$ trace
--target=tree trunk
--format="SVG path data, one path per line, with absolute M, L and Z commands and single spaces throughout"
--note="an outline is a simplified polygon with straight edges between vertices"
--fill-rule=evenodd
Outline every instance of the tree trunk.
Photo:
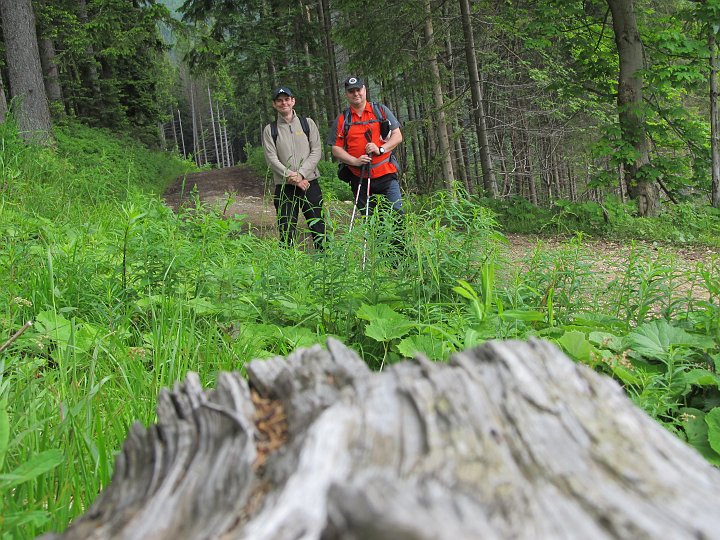
M 216 100 L 215 104 L 216 110 L 215 115 L 217 123 L 218 131 L 218 136 L 220 147 L 219 168 L 224 168 L 226 162 L 225 157 L 225 153 L 223 133 L 223 127 L 220 112 L 219 102 Z
M 8 108 L 5 89 L 3 81 L 0 75 L 0 124 L 6 120 L 6 116 Z
M 720 208 L 720 122 L 718 110 L 718 50 L 714 32 L 714 28 L 710 27 L 709 32 L 710 68 L 710 94 L 711 134 L 712 175 L 711 194 L 711 203 L 713 207 Z
M 413 170 L 414 168 L 416 186 L 421 186 L 424 182 L 421 163 L 422 161 L 420 145 L 418 141 L 417 132 L 411 136 L 410 143 L 413 162 Z M 406 106 L 409 122 L 414 123 L 416 118 L 412 96 L 412 93 L 406 101 Z
M 654 180 L 642 179 L 642 168 L 649 164 L 649 148 L 642 109 L 643 105 L 643 83 L 641 72 L 644 67 L 644 58 L 643 45 L 637 28 L 633 0 L 606 0 L 612 14 L 613 26 L 619 61 L 618 95 L 617 99 L 620 126 L 623 140 L 634 148 L 638 158 L 625 166 L 626 180 L 630 197 L 637 201 L 639 215 L 644 217 L 655 216 L 659 210 L 659 190 Z
M 201 165 L 207 164 L 208 160 L 207 152 L 205 131 L 201 111 L 201 107 L 198 107 L 197 113 L 198 115 L 198 126 L 199 140 L 199 144 L 202 150 L 202 158 L 200 161 Z
M 174 112 L 171 106 L 170 110 L 171 114 L 171 125 L 173 133 L 173 138 L 175 146 L 175 147 L 176 152 L 179 148 L 177 136 L 177 135 Z
M 33 9 L 30 0 L 0 0 L 0 6 L 11 97 L 18 99 L 16 114 L 21 134 L 25 140 L 48 144 L 53 144 L 50 113 L 43 81 Z
M 230 147 L 228 137 L 227 122 L 224 110 L 224 107 L 220 112 L 222 120 L 221 127 L 223 138 L 223 145 L 224 151 L 225 163 L 227 167 L 231 167 L 233 165 L 231 161 L 230 154 Z
M 44 78 L 44 83 L 47 97 L 50 103 L 57 103 L 56 107 L 61 109 L 63 100 L 62 91 L 59 78 L 59 72 L 56 60 L 56 53 L 54 45 L 51 39 L 47 38 L 41 38 L 38 43 L 42 70 Z
M 194 93 L 194 84 L 191 80 L 190 89 L 190 100 L 192 123 L 193 145 L 193 157 L 196 165 L 200 166 L 199 145 L 199 141 L 197 125 L 196 118 L 196 109 Z
M 98 110 L 102 99 L 99 83 L 99 78 L 97 68 L 97 62 L 94 47 L 90 44 L 86 47 L 82 67 L 82 82 L 88 89 L 90 93 L 90 100 L 82 100 L 90 102 L 90 110 L 87 109 L 87 103 L 83 104 L 81 113 L 88 115 L 93 114 L 99 117 L 103 113 Z M 79 20 L 84 26 L 88 26 L 87 5 L 86 0 L 78 0 L 78 6 Z
M 322 32 L 325 48 L 327 61 L 326 66 L 328 70 L 326 79 L 328 83 L 327 93 L 329 100 L 326 111 L 327 124 L 330 125 L 334 118 L 342 108 L 338 90 L 339 77 L 338 77 L 335 51 L 333 42 L 331 38 L 331 17 L 329 0 L 319 0 L 317 3 L 318 19 Z
M 474 124 L 478 142 L 485 195 L 489 197 L 497 197 L 498 192 L 492 169 L 492 165 L 487 134 L 483 95 L 475 51 L 474 36 L 470 16 L 470 0 L 460 0 L 461 17 L 465 42 L 465 53 L 469 76 L 472 101 L 472 108 Z
M 457 107 L 451 107 L 446 116 L 451 149 L 451 160 L 455 178 L 464 186 L 464 193 L 473 194 L 475 190 L 469 179 L 469 172 L 465 167 L 461 136 L 463 131 L 459 123 Z M 453 66 L 454 60 L 452 34 L 450 28 L 446 27 L 444 32 L 445 52 L 445 66 L 448 77 L 447 87 L 449 100 L 453 103 L 457 102 L 459 92 L 456 75 L 456 71 Z M 455 14 L 449 12 L 454 4 L 443 3 L 441 16 L 445 20 L 451 20 Z
M 448 129 L 444 108 L 442 85 L 437 57 L 434 48 L 434 33 L 433 29 L 431 0 L 424 0 L 425 14 L 425 22 L 424 27 L 426 43 L 429 49 L 429 67 L 433 91 L 433 99 L 435 111 L 435 130 L 437 134 L 444 184 L 446 189 L 454 196 L 454 179 Z
M 317 51 L 310 49 L 315 36 L 309 35 L 302 30 L 306 29 L 317 28 L 312 18 L 311 6 L 301 0 L 300 5 L 302 12 L 302 18 L 298 27 L 297 31 L 303 44 L 304 54 L 303 59 L 306 71 L 305 81 L 308 89 L 316 89 L 320 83 L 316 82 L 312 65 L 314 56 L 317 56 Z M 319 124 L 320 120 L 316 91 L 309 91 L 309 103 L 310 115 Z
M 332 339 L 326 348 L 300 349 L 285 359 L 255 360 L 247 365 L 248 382 L 238 373 L 221 373 L 215 390 L 204 389 L 195 373 L 158 397 L 158 425 L 134 425 L 117 460 L 112 482 L 83 516 L 75 520 L 63 535 L 45 535 L 43 539 L 273 539 L 532 539 L 559 538 L 598 539 L 671 538 L 675 540 L 717 537 L 720 526 L 720 472 L 635 406 L 614 381 L 571 361 L 548 342 L 495 342 L 455 355 L 446 365 L 419 359 L 394 365 L 374 374 L 354 352 Z
M 179 127 L 181 138 L 182 148 L 183 158 L 187 160 L 187 153 L 186 148 L 182 123 L 181 119 L 180 110 L 178 109 L 177 111 L 178 115 L 178 119 Z
M 222 168 L 220 165 L 219 156 L 218 139 L 215 121 L 215 117 L 213 109 L 213 104 L 211 96 L 211 91 L 208 85 L 208 92 L 209 108 L 211 116 L 211 123 L 213 131 L 214 146 L 215 154 L 215 163 L 217 168 Z

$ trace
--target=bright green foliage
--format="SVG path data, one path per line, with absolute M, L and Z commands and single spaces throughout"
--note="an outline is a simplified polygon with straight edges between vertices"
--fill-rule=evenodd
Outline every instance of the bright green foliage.
M 300 3 L 285 0 L 271 3 L 255 0 L 251 2 L 186 0 L 180 8 L 183 20 L 197 30 L 188 43 L 187 59 L 194 72 L 212 74 L 213 85 L 222 91 L 218 99 L 233 108 L 232 125 L 243 140 L 258 144 L 260 137 L 260 127 L 267 123 L 274 112 L 271 106 L 269 94 L 271 88 L 281 85 L 291 86 L 298 100 L 297 112 L 312 116 L 311 98 L 323 101 L 323 92 L 328 92 L 323 77 L 322 37 L 314 12 Z M 325 122 L 316 116 L 315 121 L 324 128 Z
M 720 211 L 699 202 L 688 202 L 665 205 L 657 218 L 632 218 L 635 209 L 633 203 L 622 203 L 613 197 L 608 197 L 603 204 L 592 202 L 575 203 L 561 199 L 549 207 L 537 207 L 518 196 L 505 201 L 494 199 L 479 199 L 479 203 L 490 208 L 496 213 L 498 221 L 507 232 L 554 234 L 581 234 L 626 240 L 635 239 L 663 242 L 673 242 L 720 245 Z
M 532 255 L 516 266 L 505 259 L 505 242 L 494 213 L 473 197 L 408 198 L 405 222 L 387 218 L 382 207 L 348 231 L 351 206 L 328 196 L 328 253 L 278 247 L 277 239 L 252 236 L 242 215 L 224 220 L 220 210 L 195 201 L 175 215 L 156 196 L 169 181 L 189 170 L 190 165 L 97 130 L 70 125 L 59 128 L 57 151 L 24 147 L 10 125 L 3 125 L 0 135 L 0 280 L 8 284 L 0 296 L 0 334 L 7 337 L 29 320 L 35 324 L 0 355 L 0 474 L 23 474 L 4 480 L 16 482 L 12 495 L 1 492 L 6 529 L 20 539 L 63 528 L 87 507 L 111 478 L 113 459 L 133 421 L 154 422 L 157 393 L 196 370 L 205 385 L 212 385 L 219 371 L 242 370 L 249 359 L 280 355 L 337 337 L 359 352 L 374 370 L 419 352 L 436 361 L 445 361 L 452 353 L 493 339 L 538 337 L 556 342 L 570 357 L 618 380 L 636 403 L 714 462 L 717 458 L 718 365 L 720 361 L 720 277 L 717 261 L 687 273 L 694 295 L 680 289 L 676 261 L 653 251 L 653 258 L 638 245 L 612 283 L 603 282 L 591 271 L 592 251 L 581 234 L 549 253 L 540 242 Z M 566 205 L 551 226 L 562 228 L 585 219 L 583 206 Z M 334 165 L 323 162 L 320 170 L 331 171 Z
M 667 362 L 676 354 L 679 348 L 706 350 L 714 348 L 715 342 L 709 337 L 690 334 L 680 328 L 672 327 L 668 322 L 660 320 L 646 323 L 629 333 L 626 338 L 625 347 L 630 349 L 647 358 L 652 358 Z
M 167 85 L 172 84 L 171 77 L 166 68 L 165 47 L 160 38 L 158 24 L 161 20 L 171 25 L 168 10 L 151 0 L 144 2 L 129 2 L 125 0 L 87 0 L 86 13 L 81 11 L 79 2 L 63 0 L 41 2 L 36 8 L 40 35 L 52 39 L 58 54 L 55 59 L 59 69 L 63 96 L 64 111 L 56 110 L 54 115 L 59 118 L 63 112 L 94 126 L 100 126 L 127 133 L 148 143 L 158 144 L 157 126 L 167 113 L 168 99 Z

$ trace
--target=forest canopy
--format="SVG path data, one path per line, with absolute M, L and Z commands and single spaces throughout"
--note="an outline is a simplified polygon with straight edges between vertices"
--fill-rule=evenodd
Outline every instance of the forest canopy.
M 607 195 L 634 200 L 639 215 L 657 215 L 662 203 L 692 199 L 719 206 L 716 89 L 718 0 L 645 0 L 525 1 L 413 0 L 388 7 L 345 0 L 173 0 L 80 0 L 5 0 L 1 4 L 4 36 L 3 95 L 16 98 L 29 132 L 39 133 L 66 117 L 131 134 L 148 144 L 174 149 L 202 164 L 228 165 L 245 159 L 248 146 L 259 146 L 260 131 L 272 115 L 268 90 L 280 84 L 292 87 L 298 97 L 298 110 L 316 119 L 324 130 L 346 105 L 339 84 L 350 73 L 367 79 L 370 99 L 386 103 L 400 118 L 407 141 L 400 149 L 406 188 L 422 194 L 442 190 L 504 198 L 521 197 L 535 205 L 548 205 L 559 199 L 602 202 Z M 29 99 L 40 92 L 47 100 Z

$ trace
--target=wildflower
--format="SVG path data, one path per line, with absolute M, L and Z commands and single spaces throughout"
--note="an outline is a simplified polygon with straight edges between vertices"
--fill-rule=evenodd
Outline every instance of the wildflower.
M 146 356 L 148 351 L 142 347 L 129 347 L 128 352 L 129 357 L 134 360 L 143 360 Z
M 631 362 L 628 357 L 628 352 L 624 351 L 620 357 L 619 356 L 618 362 L 621 366 L 629 370 L 633 370 L 633 366 Z

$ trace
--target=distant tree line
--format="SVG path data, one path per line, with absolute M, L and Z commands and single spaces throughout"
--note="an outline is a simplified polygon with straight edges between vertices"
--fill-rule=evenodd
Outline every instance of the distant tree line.
M 131 132 L 150 143 L 160 141 L 202 164 L 228 165 L 242 159 L 245 145 L 259 145 L 261 128 L 271 119 L 270 88 L 280 84 L 292 86 L 298 96 L 298 109 L 326 127 L 345 106 L 340 81 L 350 72 L 367 79 L 370 98 L 387 103 L 403 121 L 405 138 L 401 156 L 406 187 L 418 192 L 462 191 L 493 197 L 522 197 L 534 204 L 548 204 L 558 199 L 602 201 L 609 193 L 636 200 L 639 215 L 656 215 L 662 202 L 700 196 L 720 208 L 717 93 L 717 40 L 720 0 L 511 0 L 410 0 L 389 5 L 341 0 L 32 0 L 0 0 L 5 49 L 4 84 L 41 118 L 28 77 L 27 49 L 35 28 L 43 92 L 53 118 L 68 114 L 93 125 Z
M 171 21 L 167 8 L 153 1 L 131 0 L 1 0 L 0 5 L 4 45 L 3 78 L 9 88 L 9 97 L 16 98 L 16 115 L 25 137 L 48 138 L 50 118 L 72 117 L 90 125 L 128 133 L 148 143 L 158 143 L 158 127 L 165 119 L 164 102 L 171 102 L 169 86 L 172 82 L 165 52 L 167 48 L 162 39 L 158 26 L 159 21 Z

